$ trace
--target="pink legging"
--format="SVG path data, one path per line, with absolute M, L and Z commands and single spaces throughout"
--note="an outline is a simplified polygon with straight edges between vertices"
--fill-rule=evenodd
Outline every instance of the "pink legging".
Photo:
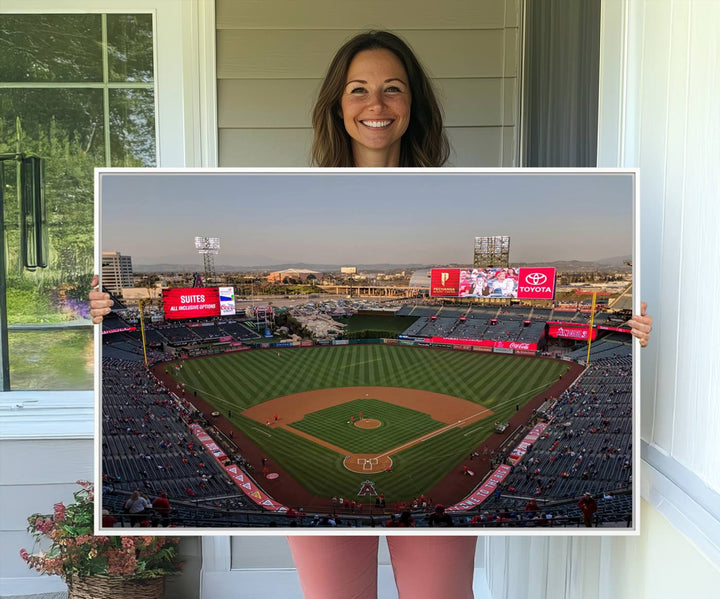
M 378 536 L 294 536 L 288 538 L 290 547 L 300 580 L 305 599 L 377 599 L 377 568 Z M 387 536 L 388 543 L 399 599 L 473 599 L 472 587 L 476 536 Z

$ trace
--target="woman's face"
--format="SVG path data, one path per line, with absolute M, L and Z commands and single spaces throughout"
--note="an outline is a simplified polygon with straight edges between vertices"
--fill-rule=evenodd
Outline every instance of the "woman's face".
M 353 155 L 356 166 L 398 166 L 400 151 L 401 139 L 407 128 L 410 120 L 411 96 L 408 78 L 402 63 L 391 51 L 382 49 L 360 51 L 350 63 L 340 104 L 345 128 L 352 140 Z M 382 162 L 395 162 L 395 164 L 379 164 Z

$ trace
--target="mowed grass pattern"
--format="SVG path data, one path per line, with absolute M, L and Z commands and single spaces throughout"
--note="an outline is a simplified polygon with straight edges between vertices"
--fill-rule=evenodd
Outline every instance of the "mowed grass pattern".
M 527 357 L 386 345 L 354 345 L 350 346 L 248 351 L 188 361 L 175 378 L 185 383 L 188 394 L 195 390 L 224 414 L 232 410 L 231 421 L 260 447 L 271 459 L 280 464 L 311 493 L 329 498 L 335 495 L 355 497 L 367 475 L 351 473 L 342 464 L 343 456 L 281 428 L 269 428 L 241 415 L 242 410 L 273 398 L 314 389 L 356 386 L 383 386 L 413 388 L 461 397 L 494 411 L 491 417 L 467 427 L 450 430 L 392 456 L 394 471 L 375 474 L 371 478 L 389 501 L 404 500 L 427 492 L 449 472 L 458 469 L 471 452 L 492 434 L 493 422 L 509 419 L 520 406 L 549 387 L 570 368 L 564 363 Z
M 356 386 L 386 386 L 421 389 L 460 397 L 493 409 L 487 402 L 501 401 L 515 398 L 519 393 L 532 392 L 530 397 L 553 382 L 569 368 L 563 363 L 526 357 L 386 345 L 354 345 L 348 346 L 246 351 L 190 360 L 175 377 L 185 383 L 188 392 L 195 390 L 220 408 L 245 409 L 273 398 L 316 389 Z
M 301 420 L 290 425 L 353 453 L 382 453 L 432 431 L 444 427 L 443 423 L 434 420 L 427 414 L 370 398 L 357 400 L 308 414 Z M 349 421 L 350 417 L 357 418 L 361 412 L 364 418 L 373 418 L 382 422 L 380 427 L 372 429 L 359 428 Z

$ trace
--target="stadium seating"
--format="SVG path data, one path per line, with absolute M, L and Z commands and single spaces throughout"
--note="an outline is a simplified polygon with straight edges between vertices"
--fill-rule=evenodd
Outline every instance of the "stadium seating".
M 578 498 L 588 491 L 597 497 L 627 491 L 631 488 L 632 440 L 632 396 L 631 355 L 620 356 L 591 358 L 591 364 L 574 386 L 565 391 L 546 416 L 551 420 L 543 434 L 501 484 L 497 493 L 483 502 L 482 507 L 487 510 L 516 509 L 531 498 L 545 502 Z
M 171 501 L 191 499 L 196 505 L 207 503 L 214 505 L 220 498 L 244 509 L 260 509 L 241 492 L 215 460 L 190 433 L 188 425 L 196 416 L 187 404 L 173 398 L 162 385 L 147 372 L 142 362 L 120 359 L 104 355 L 103 360 L 102 426 L 102 470 L 104 483 L 111 486 L 114 492 L 131 492 L 137 488 L 155 496 L 163 489 Z

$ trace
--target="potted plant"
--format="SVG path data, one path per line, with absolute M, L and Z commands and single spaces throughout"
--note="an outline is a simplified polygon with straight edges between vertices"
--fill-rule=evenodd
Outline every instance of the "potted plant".
M 74 493 L 75 501 L 67 506 L 62 503 L 55 504 L 54 513 L 49 515 L 35 514 L 28 517 L 28 532 L 36 539 L 32 554 L 21 548 L 20 555 L 27 564 L 42 574 L 59 575 L 68 584 L 68 599 L 162 599 L 164 592 L 164 581 L 166 576 L 180 571 L 182 565 L 178 558 L 178 538 L 147 536 L 93 536 L 93 485 L 86 481 L 77 481 L 82 488 Z

